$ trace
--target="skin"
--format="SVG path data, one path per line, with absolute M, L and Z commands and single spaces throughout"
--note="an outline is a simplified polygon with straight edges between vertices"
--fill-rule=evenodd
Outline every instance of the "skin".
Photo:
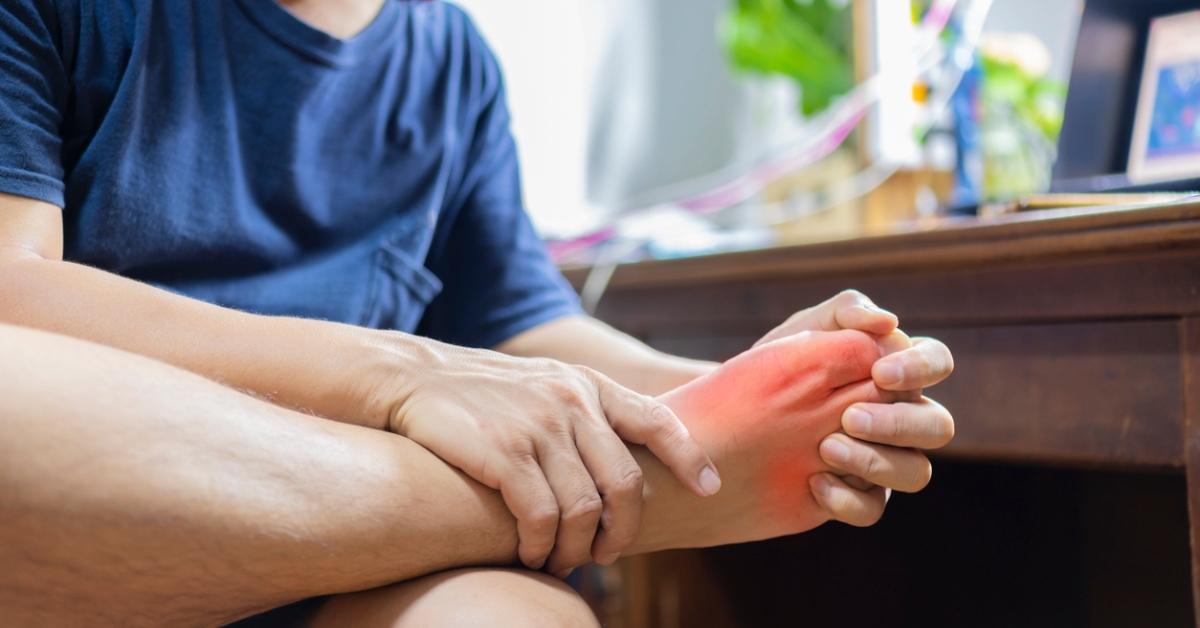
M 346 626 L 361 628 L 426 628 L 432 626 L 443 628 L 475 628 L 482 626 L 510 625 L 519 628 L 599 628 L 599 623 L 584 600 L 561 580 L 533 571 L 511 569 L 467 568 L 438 573 L 412 582 L 334 597 L 320 606 L 309 620 L 308 628 L 342 628 Z
M 334 37 L 341 39 L 349 39 L 366 28 L 382 8 L 384 0 L 278 0 L 280 4 L 298 18 L 310 25 Z
M 485 569 L 424 578 L 448 569 L 511 565 L 517 560 L 518 526 L 499 495 L 405 437 L 294 412 L 235 391 L 157 361 L 64 336 L 0 325 L 0 417 L 7 436 L 0 446 L 0 532 L 0 612 L 17 625 L 214 625 L 301 598 L 394 586 L 333 603 L 321 615 L 383 614 L 418 603 L 429 613 L 461 617 L 501 603 L 485 598 L 479 607 L 426 600 L 421 593 L 453 589 L 496 599 L 498 587 L 516 587 L 533 597 L 498 617 L 496 625 L 526 625 L 517 621 L 572 610 L 557 588 L 536 577 Z M 808 470 L 823 468 L 815 443 L 838 428 L 843 411 L 853 403 L 884 401 L 889 397 L 870 380 L 870 368 L 884 351 L 875 339 L 857 331 L 802 333 L 758 347 L 695 382 L 662 396 L 725 471 L 733 489 L 705 498 L 683 488 L 664 465 L 643 447 L 630 447 L 643 472 L 644 508 L 640 528 L 628 541 L 628 554 L 753 540 L 805 530 L 829 518 L 805 482 Z M 795 463 L 783 493 L 775 469 L 780 462 Z M 564 569 L 589 559 L 562 555 Z

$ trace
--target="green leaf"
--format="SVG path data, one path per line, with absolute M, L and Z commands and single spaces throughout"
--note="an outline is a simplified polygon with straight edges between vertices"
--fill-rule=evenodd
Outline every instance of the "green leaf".
M 735 0 L 733 5 L 722 18 L 719 30 L 722 43 L 734 68 L 745 73 L 788 77 L 800 85 L 802 97 L 802 109 L 805 115 L 811 115 L 828 106 L 833 99 L 846 93 L 854 86 L 854 74 L 851 59 L 852 38 L 850 9 L 827 0 Z

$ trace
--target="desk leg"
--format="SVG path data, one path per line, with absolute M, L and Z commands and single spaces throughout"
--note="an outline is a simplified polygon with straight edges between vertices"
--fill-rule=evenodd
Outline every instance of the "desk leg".
M 1184 406 L 1183 410 L 1184 428 L 1183 441 L 1186 468 L 1191 551 L 1193 605 L 1196 624 L 1200 628 L 1200 318 L 1193 317 L 1181 319 L 1183 390 Z

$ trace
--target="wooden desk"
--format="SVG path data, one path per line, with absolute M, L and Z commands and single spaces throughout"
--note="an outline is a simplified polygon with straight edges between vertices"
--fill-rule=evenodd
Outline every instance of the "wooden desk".
M 1000 483 L 995 500 L 1011 510 L 1045 503 L 1049 528 L 1077 512 L 1059 508 L 1048 486 L 1066 481 L 1075 495 L 1126 495 L 1116 506 L 1077 506 L 1083 531 L 1109 526 L 1112 536 L 1075 545 L 1068 535 L 1048 539 L 1048 547 L 1076 546 L 1088 568 L 1060 577 L 1074 593 L 1078 608 L 1057 610 L 1050 595 L 1028 611 L 1093 625 L 1121 625 L 1122 608 L 1135 617 L 1180 623 L 1178 593 L 1200 595 L 1200 475 L 1200 201 L 1152 207 L 1036 212 L 987 221 L 965 220 L 892 235 L 619 267 L 596 315 L 664 350 L 716 360 L 736 353 L 789 314 L 849 287 L 858 288 L 899 315 L 906 330 L 943 339 L 956 354 L 957 374 L 930 393 L 955 413 L 959 434 L 935 465 L 934 501 L 938 482 L 965 491 L 981 477 Z M 711 609 L 712 583 L 675 584 L 706 598 L 698 601 L 680 593 L 664 612 L 656 583 L 684 564 L 689 572 L 715 555 L 723 570 L 755 550 L 751 548 L 684 553 L 640 561 L 629 577 L 644 581 L 624 616 L 626 625 L 689 624 L 687 608 L 703 608 L 704 625 L 774 624 L 777 618 L 739 614 L 737 601 Z M 921 512 L 902 507 L 897 499 L 881 526 L 921 526 Z M 1138 557 L 1159 556 L 1142 574 L 1098 575 L 1090 570 L 1144 566 Z M 1094 555 L 1121 556 L 1126 544 L 1135 546 L 1124 566 L 1097 566 Z M 955 503 L 925 504 L 944 517 L 959 517 Z M 764 579 L 785 578 L 806 568 L 777 566 Z M 951 540 L 968 553 L 982 540 L 965 534 Z M 1003 493 L 1004 482 L 1033 492 L 1024 500 Z M 1154 580 L 1153 591 L 1130 592 L 1138 578 Z M 1183 570 L 1190 531 L 1192 585 Z M 940 625 L 928 615 L 895 625 Z M 568 277 L 579 286 L 587 269 L 568 269 Z M 1013 514 L 1007 511 L 979 516 L 983 523 Z M 1037 578 L 1037 573 L 1010 573 L 1008 578 Z M 1027 474 L 1017 481 L 1003 473 Z

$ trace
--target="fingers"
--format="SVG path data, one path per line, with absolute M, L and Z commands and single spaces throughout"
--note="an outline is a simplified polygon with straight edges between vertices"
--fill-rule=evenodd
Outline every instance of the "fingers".
M 865 295 L 853 289 L 844 291 L 820 304 L 798 312 L 759 340 L 755 346 L 783 338 L 802 331 L 834 331 L 842 329 L 853 329 L 881 336 L 886 335 L 897 327 L 898 319 L 895 314 L 879 308 Z
M 913 340 L 912 347 L 881 358 L 872 369 L 872 377 L 880 387 L 890 390 L 916 390 L 935 385 L 948 377 L 954 369 L 953 358 L 948 348 L 942 342 L 929 338 L 918 338 Z
M 897 328 L 899 321 L 896 315 L 877 306 L 865 295 L 856 290 L 846 290 L 828 301 L 831 306 L 833 322 L 831 326 L 821 328 L 830 331 L 841 329 L 853 329 L 877 335 L 886 335 Z
M 606 417 L 618 435 L 626 441 L 647 446 L 651 452 L 671 470 L 681 483 L 700 496 L 710 496 L 720 491 L 721 481 L 715 466 L 706 452 L 691 436 L 686 427 L 668 406 L 650 397 L 633 393 L 598 374 L 600 398 Z
M 850 406 L 842 416 L 842 426 L 846 433 L 858 439 L 892 446 L 925 449 L 936 449 L 946 445 L 954 438 L 955 428 L 953 419 L 948 410 L 934 400 L 923 397 L 913 402 L 889 404 L 861 403 Z
M 536 570 L 542 568 L 554 546 L 559 519 L 558 503 L 535 456 L 531 453 L 521 455 L 509 464 L 509 469 L 499 487 L 506 505 L 517 519 L 519 543 L 518 554 L 521 561 L 528 568 Z
M 881 349 L 883 357 L 906 350 L 913 346 L 913 341 L 903 330 L 896 329 L 888 334 L 879 337 L 877 341 Z
M 641 522 L 643 479 L 641 470 L 626 446 L 607 424 L 586 433 L 582 430 L 577 433 L 576 442 L 584 464 L 592 476 L 603 503 L 598 533 L 591 547 L 591 557 L 600 565 L 611 565 L 635 541 Z
M 926 487 L 931 479 L 932 467 L 927 457 L 919 450 L 893 447 L 860 441 L 839 433 L 828 437 L 820 444 L 820 455 L 826 463 L 838 470 L 865 480 L 876 485 L 908 493 L 918 492 Z
M 818 504 L 836 520 L 859 527 L 874 525 L 882 516 L 888 497 L 888 492 L 885 488 L 877 486 L 867 490 L 859 490 L 848 485 L 841 479 L 829 473 L 819 473 L 810 478 L 810 487 Z
M 538 453 L 547 479 L 555 498 L 559 514 L 556 537 L 546 565 L 548 571 L 555 574 L 591 561 L 591 549 L 603 507 L 603 503 L 593 479 L 581 460 L 574 443 L 567 441 L 552 443 L 538 449 Z
M 873 380 L 866 379 L 861 381 L 854 382 L 834 391 L 827 402 L 835 409 L 849 408 L 853 404 L 869 403 L 874 404 L 889 404 L 906 399 L 910 394 L 906 392 L 900 392 L 884 390 L 878 387 Z M 836 427 L 831 431 L 837 431 Z
M 877 485 L 856 476 L 847 475 L 840 478 L 850 487 L 860 491 L 869 491 Z

